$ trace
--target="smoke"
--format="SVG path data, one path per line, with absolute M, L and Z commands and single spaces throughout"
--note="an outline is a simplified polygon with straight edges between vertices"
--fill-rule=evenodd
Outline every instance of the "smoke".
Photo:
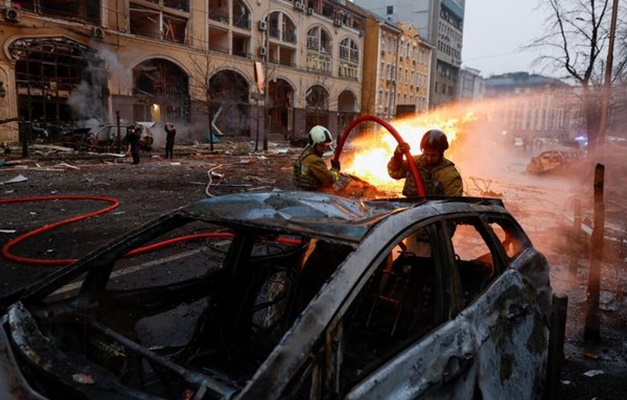
M 126 69 L 120 62 L 118 54 L 113 52 L 108 48 L 99 48 L 98 51 L 98 57 L 104 61 L 106 70 L 110 76 L 114 76 L 117 81 L 122 85 L 126 87 L 129 87 L 129 82 L 127 82 L 128 77 L 126 73 Z
M 95 89 L 91 83 L 85 80 L 83 80 L 72 92 L 67 101 L 67 103 L 70 107 L 76 119 L 81 120 L 97 120 L 100 124 L 103 120 L 102 109 L 102 104 L 94 94 Z
M 192 144 L 196 142 L 202 142 L 203 138 L 209 131 L 206 124 L 199 123 L 187 125 L 178 124 L 174 121 L 169 121 L 174 123 L 176 130 L 175 144 L 181 145 L 182 144 Z M 156 148 L 165 147 L 166 138 L 165 125 L 165 121 L 160 121 L 155 123 L 150 128 L 154 140 L 152 146 Z
M 82 72 L 83 78 L 79 85 L 73 90 L 67 101 L 68 105 L 72 111 L 75 120 L 82 121 L 78 125 L 88 126 L 101 125 L 108 120 L 107 109 L 106 102 L 107 104 L 110 91 L 108 84 L 110 76 L 115 75 L 118 82 L 125 78 L 124 68 L 119 61 L 118 55 L 106 48 L 96 50 L 98 52 L 85 52 L 84 57 L 86 64 Z

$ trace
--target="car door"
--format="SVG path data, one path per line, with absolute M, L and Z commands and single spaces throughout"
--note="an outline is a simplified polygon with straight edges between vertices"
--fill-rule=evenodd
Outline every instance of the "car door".
M 458 290 L 451 279 L 452 257 L 449 246 L 445 246 L 447 225 L 439 220 L 432 220 L 412 228 L 393 242 L 390 252 L 375 260 L 376 271 L 348 309 L 342 321 L 342 338 L 339 342 L 341 364 L 339 377 L 342 396 L 349 399 L 380 398 L 408 399 L 419 398 L 442 398 L 442 393 L 454 393 L 466 398 L 474 386 L 475 354 L 471 338 L 473 332 L 466 319 L 452 319 L 459 308 L 455 294 Z
M 473 333 L 477 374 L 475 393 L 480 393 L 482 398 L 532 399 L 542 396 L 540 388 L 544 379 L 544 368 L 546 356 L 546 328 L 541 297 L 515 266 L 533 262 L 533 250 L 528 239 L 520 227 L 505 216 L 485 214 L 480 217 L 461 217 L 448 221 L 457 228 L 451 232 L 450 244 L 455 255 L 456 267 L 454 271 L 458 274 L 466 307 L 458 318 L 462 324 L 469 326 Z

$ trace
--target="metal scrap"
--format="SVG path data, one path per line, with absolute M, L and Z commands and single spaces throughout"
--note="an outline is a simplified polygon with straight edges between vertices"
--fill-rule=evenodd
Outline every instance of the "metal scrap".
M 20 175 L 6 181 L 4 181 L 0 182 L 0 185 L 8 184 L 17 183 L 23 182 L 28 180 L 28 178 L 23 175 L 20 174 Z

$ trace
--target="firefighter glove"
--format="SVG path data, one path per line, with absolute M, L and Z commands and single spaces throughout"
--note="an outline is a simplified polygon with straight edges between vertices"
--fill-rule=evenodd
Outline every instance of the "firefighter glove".
M 394 158 L 398 160 L 402 160 L 403 156 L 404 153 L 409 151 L 411 149 L 410 148 L 409 144 L 405 142 L 400 142 L 397 146 L 394 152 Z
M 341 166 L 339 161 L 334 159 L 332 159 L 331 162 L 332 169 L 334 169 L 338 171 L 338 173 L 341 169 Z

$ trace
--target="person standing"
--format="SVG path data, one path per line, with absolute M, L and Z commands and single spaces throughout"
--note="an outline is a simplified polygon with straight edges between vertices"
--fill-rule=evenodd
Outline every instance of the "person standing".
M 127 129 L 127 135 L 131 154 L 133 159 L 132 164 L 139 164 L 140 160 L 140 154 L 139 156 L 140 146 L 140 142 L 141 136 L 140 127 L 135 125 L 130 125 Z
M 463 184 L 461 176 L 454 163 L 443 156 L 449 146 L 447 138 L 442 130 L 432 129 L 423 134 L 420 145 L 423 154 L 412 157 L 422 181 L 424 190 L 426 196 L 463 196 Z M 410 149 L 409 144 L 403 142 L 397 146 L 392 157 L 389 161 L 387 166 L 389 176 L 397 180 L 405 178 L 403 190 L 403 195 L 408 197 L 413 196 L 419 196 L 416 184 L 408 166 L 407 161 L 403 159 L 403 154 Z
M 327 151 L 333 142 L 332 135 L 326 127 L 320 125 L 316 125 L 308 132 L 308 144 L 293 165 L 293 182 L 295 186 L 301 189 L 309 191 L 316 191 L 331 187 L 336 182 L 339 180 L 340 165 L 339 161 L 331 160 L 332 167 L 330 170 L 323 158 L 324 153 Z
M 176 127 L 172 123 L 168 121 L 165 125 L 166 137 L 165 154 L 165 158 L 173 158 L 173 150 L 176 133 Z

